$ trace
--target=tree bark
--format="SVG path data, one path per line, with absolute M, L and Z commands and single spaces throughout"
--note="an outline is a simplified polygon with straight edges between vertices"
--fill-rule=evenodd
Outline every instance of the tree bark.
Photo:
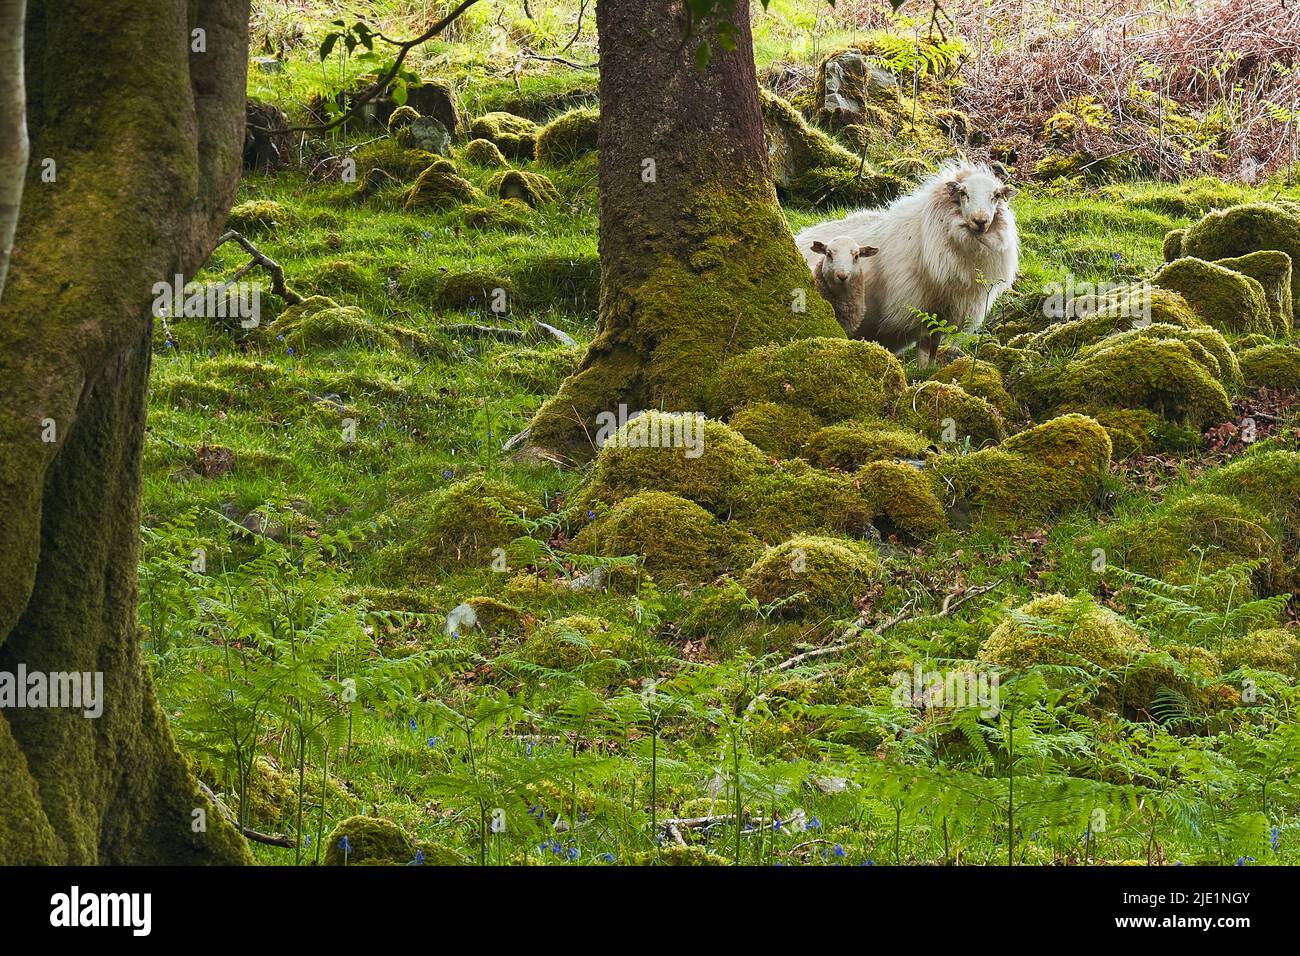
M 212 249 L 235 194 L 242 158 L 249 0 L 29 0 L 26 31 L 26 82 L 33 157 L 0 317 L 0 660 L 0 672 L 101 672 L 104 680 L 104 713 L 93 720 L 70 708 L 0 709 L 0 863 L 242 863 L 251 860 L 244 842 L 197 790 L 157 703 L 139 643 L 136 619 L 141 460 L 150 351 L 150 305 L 154 283 L 194 274 Z M 44 160 L 53 160 L 54 181 L 41 179 Z
M 795 247 L 770 179 L 752 46 L 748 0 L 738 0 L 730 17 L 736 26 L 734 51 L 717 50 L 703 71 L 695 66 L 695 46 L 713 24 L 697 24 L 694 38 L 684 43 L 682 0 L 598 0 L 597 15 L 601 67 L 599 144 L 601 304 L 595 338 L 579 368 L 535 417 L 529 430 L 532 445 L 577 460 L 592 457 L 598 413 L 658 408 L 676 412 L 716 409 L 713 380 L 724 359 L 759 345 L 818 335 L 843 337 L 830 306 L 815 293 L 808 270 Z
M 23 59 L 25 9 L 27 0 L 0 0 L 0 300 L 3 295 L 20 207 L 28 160 L 29 146 L 26 122 L 26 104 Z

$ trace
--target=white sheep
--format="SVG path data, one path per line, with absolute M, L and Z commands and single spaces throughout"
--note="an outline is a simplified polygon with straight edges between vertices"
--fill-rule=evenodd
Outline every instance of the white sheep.
M 838 320 L 848 337 L 858 337 L 865 315 L 866 260 L 879 252 L 876 247 L 861 244 L 849 236 L 838 236 L 826 242 L 813 240 L 809 250 L 817 259 L 812 266 L 816 289 L 834 308 Z
M 994 300 L 1014 281 L 1018 268 L 1019 243 L 1014 214 L 1007 202 L 1017 191 L 982 164 L 956 163 L 945 166 L 910 194 L 882 209 L 858 211 L 840 220 L 818 224 L 799 233 L 795 240 L 812 268 L 816 264 L 814 244 L 845 236 L 858 245 L 875 246 L 882 254 L 864 263 L 862 322 L 851 336 L 874 340 L 899 353 L 916 343 L 920 367 L 929 366 L 942 336 L 931 332 L 921 317 L 923 312 L 970 333 L 980 329 Z

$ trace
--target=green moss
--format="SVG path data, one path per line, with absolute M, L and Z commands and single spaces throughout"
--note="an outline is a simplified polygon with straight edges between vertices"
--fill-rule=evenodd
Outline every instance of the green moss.
M 565 671 L 579 671 L 587 683 L 593 686 L 607 685 L 619 672 L 618 656 L 630 649 L 624 636 L 612 630 L 609 623 L 601 618 L 583 614 L 576 614 L 550 621 L 539 627 L 527 637 L 520 649 L 520 657 L 536 666 Z
M 373 273 L 348 260 L 329 260 L 318 265 L 308 275 L 306 285 L 319 293 L 327 295 L 336 295 L 341 293 L 360 294 L 376 292 L 380 283 Z
M 1300 539 L 1300 452 L 1273 450 L 1249 454 L 1219 469 L 1206 473 L 1199 484 L 1206 491 L 1234 496 L 1265 513 L 1270 514 L 1286 523 L 1290 540 Z
M 879 421 L 826 426 L 814 432 L 808 440 L 805 455 L 809 461 L 819 467 L 853 471 L 870 462 L 900 458 L 919 459 L 929 445 L 929 440 L 915 431 L 888 422 Z
M 439 209 L 453 207 L 482 199 L 473 185 L 459 175 L 453 163 L 441 158 L 421 173 L 405 196 L 404 206 L 408 211 L 426 208 Z
M 1210 262 L 1190 257 L 1183 257 L 1165 265 L 1153 278 L 1156 285 L 1180 293 L 1207 324 L 1221 331 L 1246 334 L 1254 332 L 1268 333 L 1275 330 L 1263 288 L 1257 280 Z
M 505 199 L 495 204 L 483 206 L 465 207 L 462 211 L 463 222 L 470 228 L 485 231 L 516 232 L 525 231 L 532 227 L 529 218 L 530 208 L 527 204 L 516 199 Z
M 1228 641 L 1223 648 L 1222 661 L 1225 669 L 1234 670 L 1243 667 L 1277 672 L 1293 679 L 1300 677 L 1300 641 L 1294 631 L 1282 628 L 1270 628 L 1251 632 L 1246 635 Z
M 730 866 L 730 861 L 706 850 L 702 847 L 685 845 L 672 845 L 656 850 L 647 850 L 632 854 L 628 859 L 627 866 Z
M 803 450 L 805 444 L 819 427 L 817 419 L 809 412 L 803 408 L 771 402 L 757 402 L 745 406 L 730 417 L 729 424 L 749 441 L 772 457 L 783 459 L 797 457 Z
M 960 357 L 936 370 L 932 377 L 936 381 L 958 385 L 969 394 L 985 400 L 996 409 L 1004 421 L 1017 419 L 1022 413 L 1017 402 L 1006 388 L 1002 373 L 995 364 L 970 357 Z
M 1087 349 L 1061 371 L 1054 390 L 1062 402 L 1123 408 L 1145 408 L 1171 420 L 1198 427 L 1231 417 L 1231 406 L 1226 389 L 1217 377 L 1218 361 L 1197 342 L 1154 337 L 1153 326 L 1105 339 Z
M 536 518 L 542 511 L 532 497 L 506 484 L 478 476 L 454 484 L 423 501 L 398 546 L 383 553 L 383 563 L 417 577 L 429 577 L 431 571 L 455 562 L 483 563 L 491 557 L 493 548 L 503 548 L 523 533 L 510 524 L 503 512 Z
M 1182 254 L 1210 261 L 1242 256 L 1261 250 L 1275 250 L 1287 253 L 1293 264 L 1300 260 L 1300 214 L 1294 207 L 1276 203 L 1253 203 L 1212 212 L 1189 228 L 1183 241 Z M 1300 289 L 1293 269 L 1291 292 L 1294 313 L 1300 310 Z
M 849 610 L 854 598 L 880 574 L 881 565 L 873 550 L 866 544 L 854 540 L 817 536 L 799 536 L 767 550 L 743 576 L 744 587 L 763 606 L 779 604 L 778 614 L 829 613 Z
M 732 505 L 731 524 L 744 529 L 766 542 L 775 542 L 799 533 L 830 532 L 859 536 L 872 532 L 873 509 L 851 477 L 817 470 L 801 460 L 797 459 L 755 473 L 737 488 Z
M 409 182 L 440 159 L 438 155 L 424 150 L 408 148 L 393 139 L 386 139 L 360 147 L 355 153 L 359 185 L 371 180 L 373 174 L 380 174 L 375 182 L 380 183 L 386 180 L 398 183 Z
M 265 330 L 269 338 L 279 339 L 296 348 L 356 345 L 373 348 L 396 348 L 397 340 L 390 332 L 375 325 L 361 308 L 341 306 L 325 296 L 313 296 L 298 305 L 287 309 Z
M 523 348 L 502 350 L 493 354 L 494 372 L 501 380 L 511 382 L 534 394 L 548 396 L 555 392 L 566 377 L 571 374 L 581 356 L 580 347 L 572 346 L 543 349 Z
M 1125 460 L 1139 454 L 1155 451 L 1181 453 L 1192 452 L 1201 446 L 1201 435 L 1199 430 L 1174 423 L 1145 408 L 1132 409 L 1086 406 L 1062 407 L 1061 412 L 1074 412 L 1087 415 L 1097 420 L 1111 437 L 1114 461 Z
M 757 610 L 754 600 L 735 579 L 727 578 L 717 586 L 703 590 L 682 625 L 681 635 L 689 639 L 716 638 L 742 626 L 754 618 Z
M 475 612 L 475 627 L 490 638 L 521 638 L 529 628 L 529 617 L 524 611 L 510 604 L 489 596 L 474 596 L 463 601 Z
M 1134 628 L 1108 609 L 1096 604 L 1086 597 L 1072 599 L 1062 594 L 1051 594 L 1036 598 L 1017 609 L 1017 614 L 1032 619 L 1030 623 L 1011 616 L 996 627 L 979 650 L 979 660 L 1019 670 L 1041 664 L 1080 666 L 1083 661 L 1107 669 L 1114 669 L 1123 663 L 1130 653 L 1145 646 L 1145 642 Z
M 485 168 L 502 168 L 507 166 L 507 159 L 496 144 L 489 139 L 472 139 L 467 145 L 464 152 L 464 157 L 466 161 L 474 165 Z
M 1290 294 L 1293 281 L 1293 262 L 1287 253 L 1275 250 L 1260 250 L 1246 255 L 1216 260 L 1216 264 L 1252 278 L 1260 283 L 1273 321 L 1273 335 L 1289 336 L 1294 326 L 1294 309 Z
M 565 165 L 585 154 L 595 151 L 598 144 L 599 110 L 595 108 L 578 108 L 562 114 L 551 121 L 538 133 L 536 143 L 536 157 L 539 162 L 553 166 Z
M 1012 340 L 1014 345 L 1039 353 L 1071 352 L 1101 340 L 1113 334 L 1152 324 L 1169 325 L 1190 329 L 1205 325 L 1182 295 L 1177 292 L 1144 284 L 1138 284 L 1101 295 L 1077 297 L 1064 304 L 1064 315 L 1073 316 L 1036 333 L 1027 333 Z
M 403 105 L 396 108 L 389 116 L 387 123 L 387 128 L 390 136 L 396 137 L 399 132 L 407 128 L 416 120 L 421 118 L 419 111 L 408 105 Z
M 882 535 L 897 534 L 913 538 L 927 538 L 947 528 L 947 522 L 943 506 L 936 496 L 931 481 L 921 470 L 907 463 L 888 461 L 877 461 L 868 464 L 859 470 L 855 477 L 874 513 L 873 522 Z
M 515 297 L 515 287 L 509 279 L 484 270 L 474 270 L 466 272 L 449 274 L 441 278 L 432 297 L 432 303 L 436 308 L 453 310 L 484 311 L 490 308 L 494 298 L 500 295 L 499 290 L 504 293 L 507 304 Z
M 1273 344 L 1248 349 L 1238 356 L 1245 384 L 1252 389 L 1263 387 L 1285 391 L 1300 391 L 1300 346 Z
M 414 842 L 395 824 L 388 820 L 364 816 L 354 816 L 341 821 L 327 839 L 324 862 L 325 866 L 365 865 L 405 865 L 415 860 L 416 850 Z
M 808 338 L 786 344 L 763 346 L 738 355 L 723 366 L 719 378 L 719 391 L 729 411 L 754 402 L 771 402 L 803 408 L 826 423 L 886 415 L 901 395 L 907 383 L 900 363 L 894 355 L 876 343 L 838 338 Z
M 937 495 L 956 506 L 973 509 L 993 519 L 1017 523 L 1037 521 L 1093 502 L 1101 490 L 1102 482 L 1108 472 L 1112 448 L 1108 433 L 1094 420 L 1078 414 L 1065 415 L 1009 437 L 1001 446 L 963 455 L 933 455 L 928 459 Z
M 507 170 L 495 174 L 486 181 L 485 187 L 488 191 L 497 195 L 503 200 L 516 200 L 533 207 L 559 201 L 559 194 L 551 180 L 539 173 L 517 170 Z
M 1172 262 L 1183 256 L 1182 249 L 1183 239 L 1186 234 L 1187 229 L 1174 229 L 1166 233 L 1162 242 L 1162 257 L 1165 262 Z
M 295 218 L 293 211 L 281 203 L 270 200 L 251 200 L 239 204 L 232 208 L 227 219 L 227 227 L 250 236 L 262 234 L 278 228 L 291 225 Z
M 667 584 L 691 584 L 711 581 L 730 565 L 736 551 L 752 556 L 759 548 L 756 542 L 740 542 L 734 533 L 696 503 L 662 491 L 645 491 L 624 499 L 579 532 L 569 550 L 610 556 L 639 555 L 646 570 L 659 582 Z
M 1046 182 L 1055 180 L 1080 178 L 1088 182 L 1096 183 L 1109 182 L 1122 178 L 1129 170 L 1120 156 L 1098 157 L 1086 151 L 1076 151 L 1072 153 L 1049 152 L 1034 164 L 1034 176 Z
M 532 159 L 535 155 L 536 142 L 539 126 L 531 120 L 506 112 L 489 112 L 475 119 L 471 125 L 470 130 L 472 138 L 488 140 L 496 145 L 505 156 L 517 159 Z
M 975 448 L 1001 441 L 1006 435 L 1001 414 L 989 402 L 968 393 L 961 386 L 938 381 L 930 381 L 908 388 L 899 403 L 897 417 L 900 423 L 923 433 L 936 443 L 950 445 L 966 445 Z

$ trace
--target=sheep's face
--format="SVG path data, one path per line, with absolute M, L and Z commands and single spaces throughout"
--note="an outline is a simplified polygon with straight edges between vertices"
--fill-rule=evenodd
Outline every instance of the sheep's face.
M 957 208 L 959 228 L 975 236 L 985 235 L 996 231 L 1004 219 L 1007 201 L 1017 193 L 1015 187 L 1004 183 L 992 174 L 981 172 L 969 172 L 948 182 L 948 191 Z
M 857 270 L 859 262 L 879 252 L 876 247 L 862 245 L 850 236 L 841 236 L 826 242 L 816 241 L 811 244 L 811 250 L 822 255 L 821 272 L 824 279 L 834 284 L 842 285 L 847 284 Z

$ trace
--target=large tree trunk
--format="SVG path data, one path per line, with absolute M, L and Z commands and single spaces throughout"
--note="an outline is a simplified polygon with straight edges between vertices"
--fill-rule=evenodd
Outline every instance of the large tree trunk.
M 154 283 L 193 274 L 209 253 L 233 199 L 241 166 L 249 0 L 30 0 L 26 34 L 27 90 L 33 158 L 0 319 L 0 668 L 4 672 L 103 672 L 103 715 L 92 720 L 69 708 L 0 710 L 0 863 L 237 863 L 249 860 L 243 841 L 199 794 L 159 709 L 139 643 L 136 621 L 141 456 L 150 350 L 149 308 Z M 53 160 L 54 181 L 42 181 L 45 160 Z
M 23 59 L 25 10 L 26 0 L 0 0 L 0 300 L 3 295 L 27 167 L 29 146 L 27 131 Z
M 759 102 L 747 0 L 735 3 L 735 50 L 717 51 L 703 71 L 697 68 L 693 52 L 700 38 L 711 33 L 712 24 L 698 25 L 691 41 L 684 43 L 681 0 L 597 0 L 600 51 L 600 248 L 602 259 L 601 307 L 596 336 L 580 367 L 533 419 L 530 437 L 532 444 L 576 460 L 593 455 L 598 413 L 655 408 L 678 411 L 715 409 L 713 378 L 725 358 L 761 344 L 817 335 L 843 336 L 829 305 L 813 291 L 809 272 L 794 245 L 771 183 Z

